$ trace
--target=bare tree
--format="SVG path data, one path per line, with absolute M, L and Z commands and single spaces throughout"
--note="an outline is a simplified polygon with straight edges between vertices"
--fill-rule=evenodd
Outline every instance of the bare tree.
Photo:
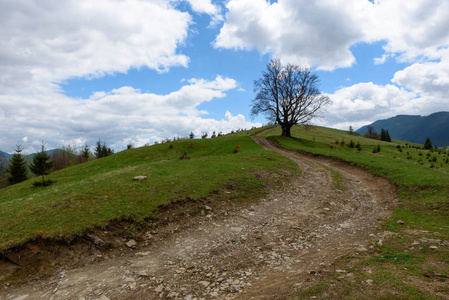
M 314 118 L 320 116 L 319 110 L 330 103 L 330 99 L 319 92 L 318 85 L 319 80 L 317 75 L 310 71 L 310 69 L 291 64 L 283 66 L 279 59 L 272 59 L 267 66 L 267 69 L 258 80 L 254 81 L 254 90 L 256 97 L 252 101 L 253 105 L 251 111 L 251 115 L 255 116 L 261 113 L 265 115 L 270 120 L 275 120 L 282 128 L 282 135 L 291 137 L 291 127 L 296 124 L 305 124 Z

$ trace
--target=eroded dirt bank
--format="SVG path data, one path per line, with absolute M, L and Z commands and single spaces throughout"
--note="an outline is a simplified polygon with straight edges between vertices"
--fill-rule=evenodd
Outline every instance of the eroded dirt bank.
M 303 289 L 314 284 L 320 272 L 337 272 L 331 265 L 338 257 L 365 251 L 370 247 L 370 242 L 379 240 L 381 236 L 376 231 L 380 219 L 384 218 L 395 201 L 395 189 L 384 179 L 375 177 L 359 169 L 331 160 L 307 157 L 297 153 L 276 148 L 264 139 L 255 139 L 259 144 L 269 150 L 276 151 L 296 162 L 302 171 L 302 175 L 295 175 L 290 182 L 272 192 L 258 203 L 241 210 L 227 212 L 208 207 L 205 215 L 197 218 L 197 223 L 184 230 L 176 230 L 162 239 L 156 239 L 148 232 L 149 246 L 139 246 L 138 250 L 75 269 L 63 270 L 46 279 L 17 286 L 5 286 L 0 288 L 0 299 L 179 299 L 285 299 L 295 295 L 295 291 Z M 341 174 L 337 184 L 329 168 Z

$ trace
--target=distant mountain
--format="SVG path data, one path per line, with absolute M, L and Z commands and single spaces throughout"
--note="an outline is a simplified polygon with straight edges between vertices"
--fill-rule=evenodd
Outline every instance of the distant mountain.
M 12 155 L 2 151 L 0 151 L 0 156 L 4 156 L 4 157 L 8 158 L 12 157 Z
M 374 123 L 359 128 L 356 132 L 365 134 L 368 126 L 373 126 L 376 132 L 380 132 L 383 129 L 388 130 L 391 138 L 396 139 L 423 144 L 428 136 L 433 144 L 439 147 L 446 145 L 449 145 L 449 112 L 437 112 L 428 116 L 408 115 L 399 115 L 388 119 L 375 121 Z
M 14 155 L 13 154 L 5 153 L 7 152 L 0 151 L 0 157 L 3 153 L 4 157 L 5 157 L 9 159 L 10 158 Z M 51 155 L 53 152 L 58 151 L 62 151 L 58 149 L 51 149 L 53 150 L 44 151 L 49 155 Z M 22 151 L 22 155 L 26 157 L 33 158 L 36 153 L 28 154 L 23 154 L 23 152 Z

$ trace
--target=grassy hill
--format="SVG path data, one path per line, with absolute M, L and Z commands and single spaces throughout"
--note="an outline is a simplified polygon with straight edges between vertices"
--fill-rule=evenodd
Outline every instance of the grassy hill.
M 427 137 L 431 138 L 432 143 L 438 145 L 438 147 L 445 146 L 449 146 L 449 112 L 438 112 L 428 116 L 408 115 L 399 115 L 392 118 L 377 121 L 369 125 L 363 127 L 357 130 L 358 133 L 365 134 L 368 126 L 373 126 L 378 133 L 383 129 L 388 130 L 391 137 L 397 139 L 419 143 L 424 143 Z
M 111 156 L 68 168 L 51 174 L 47 178 L 56 182 L 49 187 L 37 188 L 32 185 L 33 179 L 0 190 L 0 251 L 36 238 L 63 238 L 68 240 L 88 229 L 97 226 L 105 226 L 110 220 L 131 219 L 137 222 L 142 222 L 156 211 L 159 205 L 188 198 L 197 199 L 213 194 L 224 194 L 224 190 L 228 191 L 223 197 L 234 199 L 256 198 L 264 192 L 264 184 L 259 175 L 260 168 L 274 172 L 295 171 L 296 167 L 293 163 L 277 154 L 264 150 L 251 140 L 247 132 L 241 132 L 237 134 L 212 139 L 179 141 L 124 151 Z M 133 177 L 139 175 L 148 176 L 146 181 L 132 181 Z M 187 160 L 177 159 L 185 152 L 191 157 Z
M 286 180 L 289 172 L 297 172 L 297 166 L 278 154 L 264 150 L 250 139 L 251 131 L 211 139 L 179 141 L 124 151 L 111 156 L 68 168 L 51 174 L 48 178 L 57 182 L 46 188 L 35 188 L 31 180 L 0 190 L 0 251 L 38 237 L 70 239 L 93 227 L 104 226 L 112 220 L 128 219 L 138 222 L 147 222 L 155 213 L 159 206 L 179 200 L 196 199 L 213 195 L 212 199 L 229 199 L 233 201 L 243 201 L 256 199 L 264 193 L 266 185 L 276 180 Z M 373 243 L 368 251 L 339 259 L 333 267 L 344 270 L 353 277 L 336 276 L 332 274 L 323 274 L 313 287 L 299 294 L 297 298 L 325 298 L 334 295 L 348 299 L 376 298 L 380 295 L 386 299 L 438 299 L 441 294 L 449 294 L 445 278 L 426 278 L 423 273 L 449 274 L 449 157 L 447 152 L 422 150 L 419 145 L 397 140 L 389 143 L 352 135 L 347 132 L 328 128 L 296 126 L 292 131 L 293 138 L 280 137 L 281 130 L 277 127 L 264 135 L 283 147 L 311 154 L 326 156 L 360 166 L 377 175 L 387 178 L 398 187 L 399 204 L 390 218 L 383 223 L 381 230 L 388 233 L 382 243 Z M 149 176 L 145 181 L 132 181 L 133 177 L 139 175 Z M 185 151 L 190 156 L 189 160 L 178 160 Z M 348 146 L 357 143 L 361 144 L 361 150 Z M 276 176 L 261 176 L 264 172 Z

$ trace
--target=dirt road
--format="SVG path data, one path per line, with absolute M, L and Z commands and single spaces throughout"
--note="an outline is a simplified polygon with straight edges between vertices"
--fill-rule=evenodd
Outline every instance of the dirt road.
M 0 289 L 0 299 L 158 299 L 284 299 L 294 296 L 296 292 L 316 283 L 319 272 L 340 272 L 331 265 L 338 258 L 344 255 L 366 251 L 372 242 L 379 240 L 379 235 L 376 231 L 380 219 L 384 218 L 395 199 L 395 190 L 386 180 L 374 177 L 362 170 L 335 161 L 304 156 L 295 152 L 278 149 L 264 139 L 254 139 L 264 148 L 281 153 L 298 164 L 302 173 L 269 194 L 266 198 L 246 209 L 228 211 L 207 207 L 205 215 L 196 217 L 195 222 L 184 230 L 177 230 L 162 239 L 156 239 L 154 233 L 148 233 L 149 245 L 113 258 L 104 257 L 101 261 L 75 269 L 63 270 L 46 279 L 33 282 L 20 286 L 5 286 Z M 342 174 L 336 183 L 335 172 Z

